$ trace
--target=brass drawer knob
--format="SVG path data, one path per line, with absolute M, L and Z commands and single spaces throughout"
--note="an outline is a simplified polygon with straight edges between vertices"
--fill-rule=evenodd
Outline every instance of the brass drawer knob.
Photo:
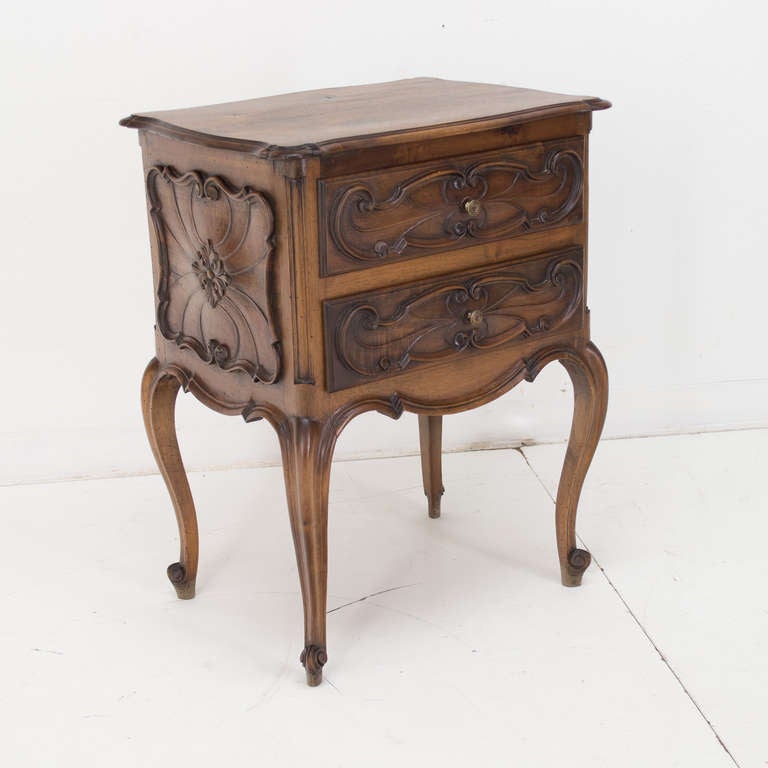
M 482 206 L 480 201 L 475 199 L 469 199 L 464 204 L 464 209 L 468 215 L 474 217 L 479 216 L 482 210 Z
M 467 312 L 465 318 L 467 323 L 475 327 L 480 325 L 484 320 L 483 313 L 479 310 L 474 310 Z

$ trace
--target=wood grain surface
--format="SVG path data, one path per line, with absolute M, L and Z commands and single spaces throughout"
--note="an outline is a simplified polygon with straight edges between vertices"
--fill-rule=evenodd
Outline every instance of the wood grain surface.
M 216 411 L 269 422 L 278 434 L 304 610 L 304 648 L 300 656 L 309 685 L 319 685 L 327 658 L 326 629 L 328 490 L 334 446 L 345 426 L 359 414 L 374 410 L 396 419 L 406 410 L 418 414 L 424 486 L 430 518 L 440 517 L 442 417 L 492 401 L 556 360 L 566 367 L 575 388 L 573 424 L 556 502 L 555 525 L 561 583 L 578 586 L 591 555 L 576 546 L 575 522 L 581 488 L 601 432 L 607 405 L 608 381 L 604 360 L 591 340 L 587 296 L 588 137 L 592 110 L 607 108 L 607 101 L 510 87 L 425 79 L 306 92 L 230 104 L 133 116 L 122 122 L 139 129 L 146 185 L 155 296 L 155 352 L 142 381 L 142 401 L 147 434 L 176 512 L 180 535 L 180 555 L 167 572 L 180 598 L 194 597 L 198 562 L 197 518 L 176 437 L 174 403 L 181 388 Z
M 519 119 L 527 120 L 604 109 L 611 105 L 606 101 L 586 96 L 576 96 L 508 86 L 424 78 L 415 78 L 384 83 L 307 91 L 191 108 L 139 113 L 124 119 L 121 124 L 195 140 L 204 145 L 237 148 L 266 156 L 283 156 L 289 154 L 316 154 L 342 147 L 354 140 L 416 132 L 424 139 L 446 133 L 440 127 L 459 130 L 467 124 L 509 122 Z

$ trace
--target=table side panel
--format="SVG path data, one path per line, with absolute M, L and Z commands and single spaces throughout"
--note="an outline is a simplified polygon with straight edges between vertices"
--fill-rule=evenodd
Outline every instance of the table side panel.
M 290 329 L 292 322 L 290 303 L 277 300 L 290 295 L 287 247 L 290 238 L 285 198 L 285 179 L 275 171 L 271 163 L 225 150 L 216 150 L 141 131 L 155 286 L 157 355 L 160 360 L 179 369 L 205 389 L 205 403 L 223 412 L 239 412 L 256 398 L 280 400 L 283 380 L 294 359 Z

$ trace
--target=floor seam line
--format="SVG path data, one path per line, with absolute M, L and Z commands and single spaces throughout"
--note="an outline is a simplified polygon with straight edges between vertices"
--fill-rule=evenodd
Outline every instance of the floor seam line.
M 159 469 L 140 469 L 132 471 L 100 474 L 72 475 L 0 481 L 0 489 L 24 486 L 48 485 L 78 482 L 140 478 L 151 476 L 160 476 Z M 602 442 L 611 441 L 657 439 L 679 437 L 694 437 L 734 432 L 764 431 L 768 428 L 764 424 L 754 426 L 718 426 L 673 432 L 634 433 L 607 436 L 602 438 Z M 551 445 L 561 445 L 566 442 L 560 439 L 539 441 L 528 438 L 520 438 L 511 442 L 501 442 L 497 444 L 473 444 L 443 449 L 445 454 L 468 453 L 483 451 L 512 450 L 521 451 L 526 448 Z M 215 473 L 236 470 L 248 470 L 281 467 L 283 462 L 279 459 L 260 462 L 238 462 L 224 465 L 208 464 L 187 469 L 187 474 Z M 407 449 L 402 452 L 396 451 L 381 455 L 371 455 L 353 456 L 334 459 L 334 464 L 385 459 L 408 458 L 420 455 L 417 449 Z
M 591 558 L 611 588 L 664 664 L 675 679 L 682 690 L 699 713 L 722 748 L 733 763 L 737 768 L 741 767 L 722 739 L 713 725 L 684 683 L 644 626 L 632 610 L 626 600 L 612 581 L 606 571 L 592 553 Z M 551 500 L 555 504 L 555 498 L 550 491 L 532 465 L 521 447 L 517 449 Z M 587 551 L 592 552 L 582 537 L 577 534 L 576 538 Z
M 552 502 L 556 503 L 555 497 L 551 493 L 549 489 L 545 484 L 530 462 L 524 451 L 523 446 L 516 449 L 520 454 L 536 479 Z
M 414 583 L 385 589 L 365 595 L 362 597 L 326 611 L 326 614 L 330 614 L 357 603 L 363 602 L 371 598 L 387 593 L 415 586 L 418 584 Z

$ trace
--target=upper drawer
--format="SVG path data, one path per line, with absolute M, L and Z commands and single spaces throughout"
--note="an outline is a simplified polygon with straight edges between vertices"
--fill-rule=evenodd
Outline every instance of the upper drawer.
M 346 177 L 321 180 L 319 184 L 321 274 L 327 276 L 537 231 L 580 222 L 583 216 L 584 156 L 583 136 L 554 141 Z

